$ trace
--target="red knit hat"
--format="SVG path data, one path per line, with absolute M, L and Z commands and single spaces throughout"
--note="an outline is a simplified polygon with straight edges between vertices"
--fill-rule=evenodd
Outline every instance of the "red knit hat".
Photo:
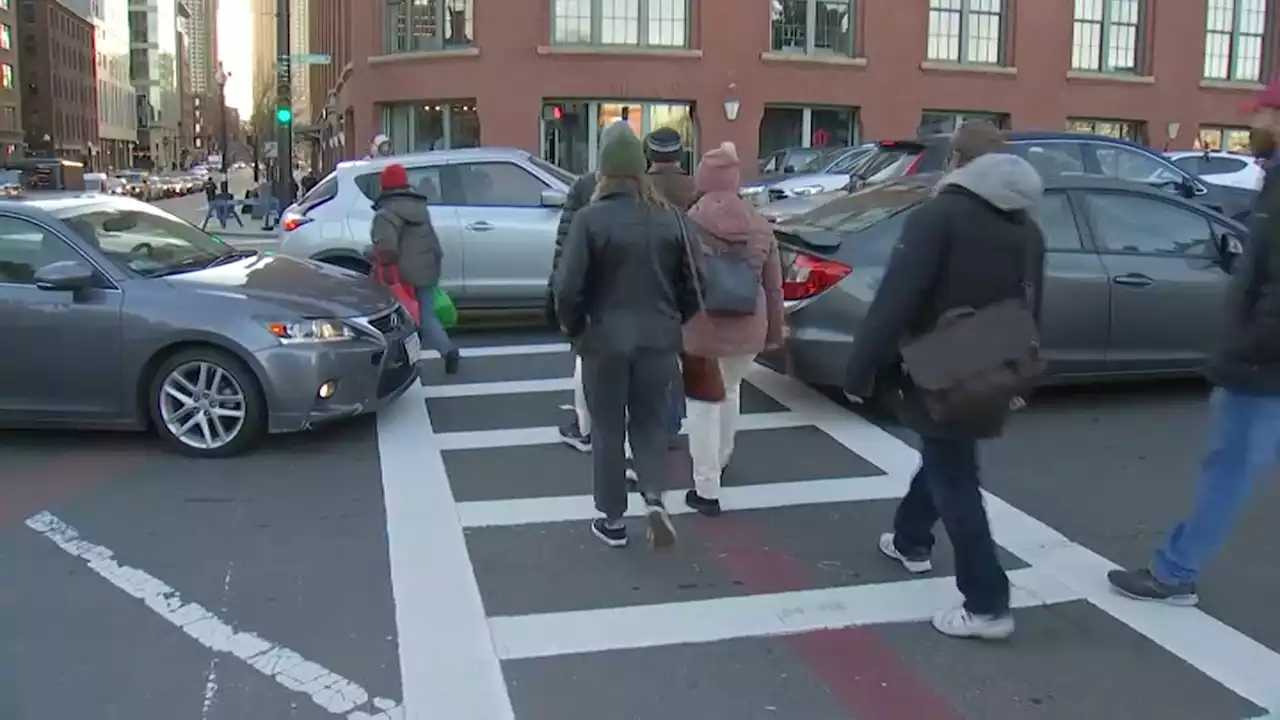
M 1270 82 L 1264 89 L 1249 100 L 1242 104 L 1241 111 L 1245 114 L 1252 114 L 1264 109 L 1280 109 L 1280 76 Z
M 382 169 L 380 176 L 380 185 L 382 190 L 395 190 L 408 188 L 409 184 L 405 167 L 399 164 L 391 164 Z

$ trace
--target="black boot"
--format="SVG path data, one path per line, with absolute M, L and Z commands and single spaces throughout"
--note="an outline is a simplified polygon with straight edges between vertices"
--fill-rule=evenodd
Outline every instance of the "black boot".
M 460 362 L 460 354 L 459 350 L 455 349 L 445 354 L 444 359 L 444 365 L 446 374 L 453 375 L 458 373 Z

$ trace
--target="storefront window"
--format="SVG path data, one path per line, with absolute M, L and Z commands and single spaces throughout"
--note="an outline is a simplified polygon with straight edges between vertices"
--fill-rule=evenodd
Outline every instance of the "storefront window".
M 845 147 L 858 143 L 858 131 L 857 112 L 856 108 L 821 107 L 769 106 L 765 109 L 759 129 L 759 141 L 761 158 L 779 150 L 798 147 L 827 148 Z
M 1079 132 L 1093 134 L 1140 143 L 1144 142 L 1145 132 L 1144 123 L 1137 121 L 1076 118 L 1068 120 L 1066 129 L 1071 132 Z
M 1212 150 L 1223 150 L 1229 152 L 1247 154 L 1251 152 L 1251 131 L 1247 128 L 1201 126 L 1198 134 L 1197 149 Z
M 686 165 L 691 164 L 696 152 L 696 122 L 692 104 L 634 101 L 546 101 L 542 111 L 541 158 L 572 173 L 583 173 L 594 169 L 601 134 L 604 128 L 619 120 L 625 120 L 639 137 L 661 127 L 670 127 L 679 131 L 686 144 Z
M 386 105 L 381 106 L 382 120 L 380 130 L 392 140 L 392 153 L 399 154 L 479 146 L 480 124 L 474 100 L 451 101 L 421 101 L 417 103 Z
M 990 123 L 999 128 L 1009 129 L 1009 116 L 1003 113 L 977 112 L 925 111 L 922 115 L 917 131 L 917 135 L 924 135 L 954 132 L 967 122 L 981 121 Z

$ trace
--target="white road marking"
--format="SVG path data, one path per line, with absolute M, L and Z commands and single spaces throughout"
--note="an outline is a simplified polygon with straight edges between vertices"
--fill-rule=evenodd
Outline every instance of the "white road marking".
M 569 353 L 571 349 L 569 343 L 551 343 L 547 344 L 512 345 L 508 346 L 489 346 L 459 347 L 462 359 L 477 357 L 499 357 L 538 354 L 548 354 Z M 437 358 L 441 356 L 438 351 L 429 351 L 424 350 L 423 357 Z
M 391 580 L 394 601 L 405 712 L 408 720 L 460 719 L 473 720 L 514 720 L 514 713 L 491 634 L 436 437 L 433 432 L 421 388 L 415 388 L 377 416 L 378 442 L 386 514 Z
M 754 510 L 842 502 L 890 500 L 902 497 L 909 485 L 910 475 L 874 475 L 874 476 L 764 483 L 722 487 L 720 497 L 721 504 L 725 511 Z M 592 520 L 599 516 L 592 495 L 577 495 L 462 502 L 458 503 L 458 514 L 464 527 L 490 527 Z M 667 491 L 664 495 L 669 513 L 675 515 L 694 512 L 684 502 L 685 489 Z M 641 517 L 644 509 L 636 496 L 631 494 L 628 516 Z
M 574 386 L 572 378 L 555 378 L 535 380 L 428 386 L 424 388 L 426 398 L 443 398 L 500 395 L 572 390 Z
M 217 676 L 217 667 L 220 655 L 215 653 L 211 656 L 206 676 L 206 683 L 202 707 L 202 719 L 207 720 L 215 702 L 216 694 L 219 688 Z M 229 561 L 224 577 L 224 582 L 221 597 L 220 613 L 225 614 L 227 610 L 227 604 L 234 563 L 233 561 Z
M 494 430 L 435 433 L 433 437 L 440 450 L 454 450 L 487 449 L 561 443 L 559 428 L 549 427 L 518 428 Z M 785 411 L 779 412 L 742 414 L 738 430 L 764 430 L 801 427 L 813 424 L 810 420 L 794 412 Z
M 959 604 L 962 600 L 950 576 L 886 583 L 683 602 L 490 618 L 499 654 L 506 660 L 718 641 L 738 638 L 772 636 L 877 624 L 916 622 L 930 619 L 935 612 Z M 1051 576 L 1033 567 L 1010 572 L 1010 579 L 1014 586 L 1011 601 L 1015 607 L 1031 607 L 1076 600 L 1079 596 Z
M 41 511 L 26 520 L 25 524 L 51 541 L 67 553 L 85 562 L 89 568 L 115 586 L 142 602 L 155 613 L 210 650 L 235 656 L 287 689 L 307 695 L 317 706 L 334 715 L 347 714 L 348 720 L 369 720 L 395 717 L 386 713 L 370 714 L 358 709 L 370 702 L 369 694 L 361 686 L 315 663 L 306 660 L 289 648 L 272 643 L 253 633 L 237 630 L 215 616 L 199 604 L 184 601 L 176 590 L 142 570 L 120 564 L 109 549 L 82 539 L 77 531 L 50 513 Z M 394 702 L 378 698 L 374 707 L 395 709 Z

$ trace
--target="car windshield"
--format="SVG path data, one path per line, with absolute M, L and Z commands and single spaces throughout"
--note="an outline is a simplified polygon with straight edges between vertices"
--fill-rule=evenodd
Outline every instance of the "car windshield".
M 800 224 L 819 229 L 845 233 L 859 232 L 912 207 L 924 200 L 930 192 L 929 186 L 921 183 L 896 182 L 871 187 L 831 201 L 806 213 L 788 219 L 788 224 Z
M 101 250 L 104 255 L 120 267 L 146 277 L 157 277 L 208 268 L 232 258 L 243 257 L 255 253 L 241 251 L 181 220 L 162 211 L 94 205 L 69 209 L 55 214 L 85 241 Z

